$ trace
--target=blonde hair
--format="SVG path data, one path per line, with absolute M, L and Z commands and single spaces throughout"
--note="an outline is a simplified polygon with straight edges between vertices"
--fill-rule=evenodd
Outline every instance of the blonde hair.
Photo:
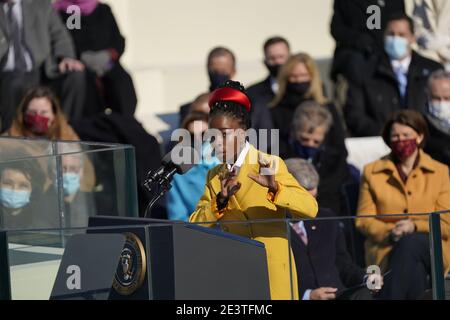
M 315 62 L 309 54 L 305 53 L 297 53 L 299 54 L 292 55 L 282 67 L 278 76 L 277 82 L 279 87 L 277 93 L 272 101 L 270 102 L 269 107 L 274 107 L 278 105 L 282 100 L 285 94 L 290 75 L 292 71 L 299 63 L 303 63 L 307 69 L 311 76 L 311 83 L 310 87 L 306 93 L 304 98 L 309 98 L 315 101 L 320 104 L 324 104 L 327 102 L 324 96 L 322 86 L 322 82 L 320 74 L 317 66 Z

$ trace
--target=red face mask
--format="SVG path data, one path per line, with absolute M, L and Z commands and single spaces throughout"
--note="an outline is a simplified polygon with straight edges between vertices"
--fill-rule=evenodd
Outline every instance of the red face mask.
M 417 143 L 416 139 L 409 139 L 407 140 L 400 140 L 392 142 L 391 143 L 391 147 L 392 151 L 398 158 L 398 159 L 402 161 L 406 159 L 410 156 L 416 151 L 417 147 Z
M 47 132 L 49 128 L 48 124 L 50 119 L 47 117 L 42 116 L 35 114 L 25 114 L 24 121 L 28 128 L 34 133 L 39 134 L 43 134 Z

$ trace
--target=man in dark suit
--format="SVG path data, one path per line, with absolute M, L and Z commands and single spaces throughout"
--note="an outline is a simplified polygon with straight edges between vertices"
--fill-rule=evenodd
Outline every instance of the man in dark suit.
M 269 74 L 267 78 L 249 87 L 247 90 L 248 95 L 253 104 L 256 101 L 266 106 L 272 101 L 278 88 L 277 79 L 278 74 L 282 66 L 288 59 L 290 55 L 290 45 L 286 39 L 278 36 L 272 37 L 266 40 L 263 47 L 264 53 L 264 63 L 269 72 Z
M 438 70 L 433 73 L 430 77 L 427 90 L 428 97 L 427 110 L 425 119 L 427 120 L 430 138 L 425 146 L 424 151 L 430 155 L 434 159 L 445 164 L 450 167 L 450 82 L 450 71 Z
M 64 114 L 72 121 L 76 120 L 81 113 L 84 101 L 84 65 L 79 61 L 75 59 L 75 51 L 70 37 L 65 27 L 57 14 L 52 8 L 50 0 L 0 0 L 0 111 L 1 123 L 0 132 L 8 129 L 15 115 L 15 111 L 25 91 L 29 88 L 43 83 L 52 85 L 60 93 Z
M 207 66 L 210 83 L 209 92 L 215 91 L 219 85 L 224 83 L 227 80 L 233 79 L 236 73 L 236 58 L 232 51 L 223 47 L 217 47 L 212 49 L 208 55 L 207 62 Z M 266 105 L 264 105 L 257 103 L 252 103 L 251 114 L 251 127 L 257 130 L 262 129 L 266 129 L 268 130 L 273 128 L 273 126 L 270 113 Z M 193 102 L 189 102 L 189 103 L 182 105 L 179 112 L 179 125 L 181 125 L 187 114 L 190 112 Z
M 365 74 L 361 68 L 361 64 L 369 60 L 383 52 L 383 29 L 389 16 L 395 13 L 405 13 L 404 0 L 334 0 L 333 10 L 334 9 L 330 27 L 331 35 L 336 40 L 336 45 L 331 72 L 332 79 L 336 81 L 338 75 L 342 75 L 347 80 L 353 82 L 359 82 Z M 380 28 L 368 29 L 368 20 L 370 16 L 367 11 L 369 7 L 376 5 L 379 8 Z
M 384 48 L 385 54 L 379 57 L 377 61 L 368 65 L 369 70 L 361 83 L 351 83 L 349 87 L 347 101 L 344 112 L 346 122 L 350 131 L 353 136 L 379 136 L 382 128 L 390 113 L 405 108 L 412 109 L 424 113 L 427 99 L 425 90 L 428 77 L 433 71 L 443 68 L 440 64 L 424 57 L 412 50 L 412 46 L 415 41 L 413 20 L 404 14 L 392 15 L 388 20 L 384 34 Z
M 332 210 L 324 208 L 319 208 L 318 214 L 315 220 L 308 220 L 291 223 L 291 244 L 297 269 L 299 294 L 300 299 L 307 300 L 361 299 L 363 300 L 372 299 L 372 295 L 366 283 L 372 283 L 382 285 L 382 276 L 374 274 L 368 276 L 365 271 L 353 262 L 346 248 L 345 237 L 338 220 L 334 219 L 321 220 L 321 218 L 331 218 L 336 216 Z M 289 172 L 296 178 L 300 185 L 309 191 L 313 196 L 317 195 L 319 177 L 312 164 L 305 160 L 297 158 L 285 160 Z
M 233 79 L 236 73 L 236 58 L 233 52 L 227 48 L 223 47 L 214 47 L 209 53 L 207 59 L 207 68 L 209 80 L 210 81 L 209 92 L 211 92 L 218 88 L 219 85 L 223 83 L 227 80 Z M 193 102 L 190 102 L 185 104 L 180 107 L 179 116 L 179 122 L 180 126 L 188 113 Z

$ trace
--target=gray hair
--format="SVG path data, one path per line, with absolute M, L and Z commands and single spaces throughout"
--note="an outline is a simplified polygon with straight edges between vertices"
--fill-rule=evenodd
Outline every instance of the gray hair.
M 287 167 L 289 172 L 294 176 L 301 186 L 308 190 L 312 190 L 318 187 L 319 183 L 319 176 L 317 172 L 312 163 L 311 163 L 306 160 L 299 158 L 291 158 L 284 161 Z
M 442 69 L 441 69 L 434 71 L 429 77 L 427 87 L 429 92 L 431 90 L 432 82 L 436 80 L 441 80 L 443 79 L 450 80 L 450 72 Z
M 332 116 L 329 110 L 325 107 L 315 101 L 306 101 L 299 105 L 295 111 L 293 120 L 292 129 L 296 132 L 300 130 L 306 130 L 307 132 L 311 132 L 317 128 L 325 126 L 327 133 L 333 122 Z

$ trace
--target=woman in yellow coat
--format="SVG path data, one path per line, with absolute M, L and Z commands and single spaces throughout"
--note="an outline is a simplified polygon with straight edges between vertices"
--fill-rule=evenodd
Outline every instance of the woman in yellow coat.
M 295 218 L 315 218 L 318 209 L 316 201 L 296 180 L 288 171 L 285 164 L 280 158 L 262 153 L 247 142 L 245 130 L 250 129 L 250 103 L 244 89 L 239 82 L 227 81 L 224 85 L 212 93 L 210 100 L 210 128 L 217 130 L 213 141 L 215 154 L 223 163 L 208 172 L 205 191 L 198 204 L 196 210 L 190 217 L 190 222 L 212 222 L 204 225 L 212 227 L 219 222 L 223 230 L 263 242 L 266 246 L 271 299 L 298 299 L 298 294 L 294 260 L 287 239 L 287 224 L 280 219 L 285 219 L 287 209 Z M 278 219 L 272 223 L 268 219 Z M 231 221 L 244 223 L 226 223 Z
M 448 167 L 434 160 L 422 150 L 427 132 L 426 122 L 418 112 L 404 109 L 393 114 L 386 124 L 383 134 L 384 141 L 393 149 L 391 154 L 365 166 L 358 205 L 358 216 L 376 216 L 372 218 L 358 218 L 355 224 L 366 237 L 366 264 L 377 265 L 384 269 L 393 270 L 386 280 L 382 293 L 384 298 L 393 299 L 418 299 L 428 287 L 427 280 L 430 273 L 430 246 L 428 238 L 429 224 L 427 215 L 413 215 L 405 217 L 389 217 L 389 214 L 422 214 L 440 211 L 450 210 L 450 180 Z M 450 271 L 450 213 L 441 215 L 441 227 L 444 270 Z

